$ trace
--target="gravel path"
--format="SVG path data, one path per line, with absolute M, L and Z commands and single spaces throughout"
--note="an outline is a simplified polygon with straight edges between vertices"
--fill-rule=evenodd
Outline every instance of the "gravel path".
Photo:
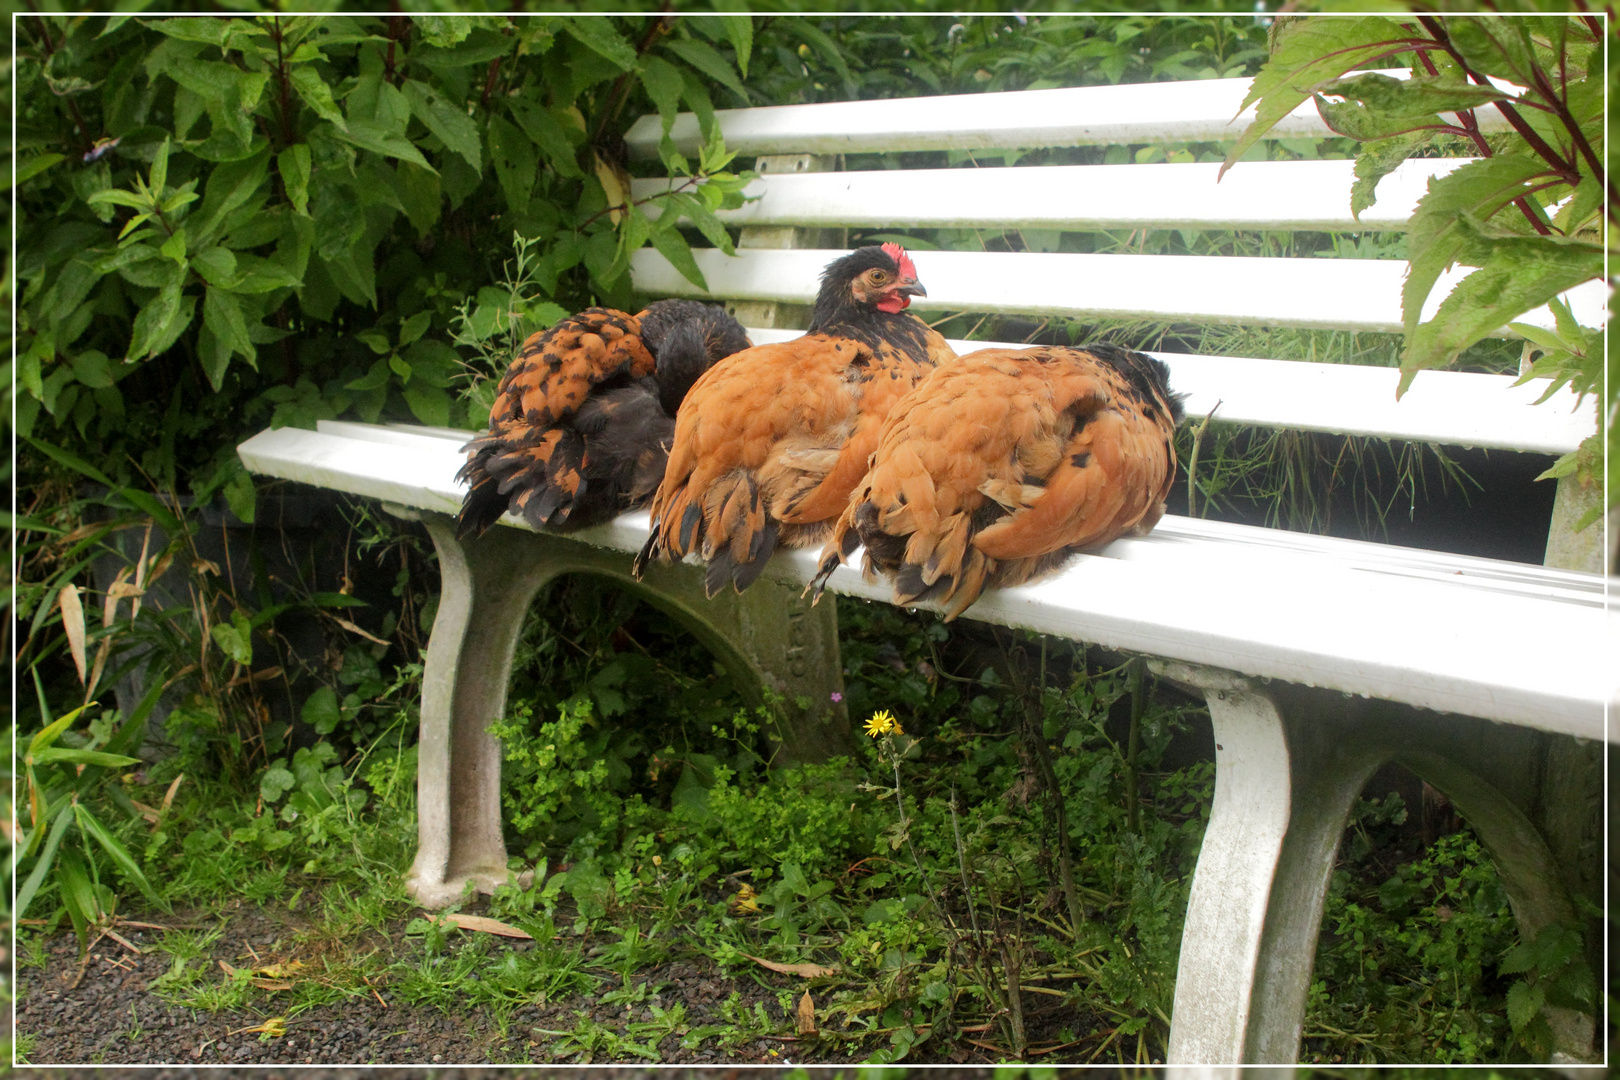
M 121 932 L 140 955 L 106 938 L 97 944 L 77 986 L 77 940 L 68 932 L 45 941 L 45 966 L 19 966 L 16 1029 L 31 1065 L 420 1065 L 581 1063 L 586 1058 L 554 1033 L 573 1030 L 587 1019 L 614 1033 L 654 1020 L 652 1009 L 685 1005 L 687 1027 L 656 1042 L 657 1064 L 716 1065 L 848 1064 L 861 1061 L 887 1043 L 881 1038 L 855 1043 L 830 1038 L 799 1040 L 779 1001 L 779 990 L 803 991 L 803 980 L 767 972 L 728 977 L 712 965 L 680 961 L 637 973 L 634 980 L 664 985 L 658 995 L 632 1008 L 599 1002 L 595 993 L 514 1009 L 503 1033 L 487 1009 L 471 1007 L 463 1013 L 397 1001 L 388 985 L 290 1015 L 288 994 L 255 991 L 246 1007 L 209 1011 L 172 1004 L 153 991 L 152 983 L 171 969 L 171 956 L 151 946 L 164 935 L 158 931 L 126 928 Z M 308 928 L 282 908 L 235 910 L 208 956 L 190 962 L 204 969 L 197 986 L 221 988 L 226 981 L 218 962 L 243 968 L 315 953 L 319 941 L 293 939 Z M 770 1025 L 768 1034 L 723 1046 L 716 1036 L 682 1040 L 680 1032 L 715 1024 L 731 1030 L 720 1009 L 734 991 L 750 1013 L 761 1003 Z M 971 1048 L 924 1046 L 910 1059 L 974 1066 L 991 1064 L 997 1057 Z M 345 947 L 360 954 L 378 946 L 384 955 L 417 956 L 416 945 L 402 945 L 404 923 Z M 455 1076 L 456 1070 L 416 1069 L 356 1074 L 357 1080 Z M 651 1063 L 648 1059 L 599 1049 L 589 1060 L 596 1063 Z M 699 1070 L 693 1076 L 744 1079 L 751 1069 Z M 284 1034 L 249 1031 L 278 1016 L 284 1019 Z M 348 1077 L 349 1071 L 333 1069 L 299 1076 Z M 133 1080 L 156 1080 L 167 1073 L 142 1071 Z M 497 948 L 524 948 L 531 944 L 500 939 Z M 643 1070 L 623 1069 L 607 1073 L 639 1076 Z M 260 1080 L 277 1077 L 274 1071 L 253 1073 Z M 232 1074 L 228 1071 L 211 1071 L 211 1080 Z M 967 1068 L 960 1075 L 973 1078 L 980 1070 Z M 482 1071 L 477 1080 L 504 1074 Z

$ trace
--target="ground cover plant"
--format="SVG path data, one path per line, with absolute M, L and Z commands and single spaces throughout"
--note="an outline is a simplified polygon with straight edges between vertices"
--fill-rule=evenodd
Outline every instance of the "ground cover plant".
M 438 586 L 426 536 L 362 504 L 339 504 L 320 557 L 277 554 L 270 510 L 302 495 L 253 485 L 232 451 L 247 430 L 333 417 L 479 425 L 506 357 L 526 332 L 593 301 L 634 307 L 623 259 L 648 241 L 681 266 L 687 247 L 735 241 L 703 214 L 737 195 L 747 168 L 714 139 L 696 161 L 656 163 L 710 180 L 686 205 L 696 228 L 616 204 L 630 172 L 616 141 L 637 114 L 798 101 L 1255 74 L 1267 55 L 1266 24 L 1255 17 L 690 18 L 298 17 L 175 19 L 38 15 L 19 23 L 17 406 L 21 574 L 3 634 L 26 676 L 19 705 L 17 885 L 23 1058 L 126 1061 L 156 1025 L 195 1032 L 193 1060 L 420 1060 L 434 1053 L 534 1062 L 739 1060 L 1148 1062 L 1162 1058 L 1187 883 L 1209 803 L 1207 720 L 1119 658 L 849 602 L 842 608 L 847 707 L 874 730 L 855 762 L 770 770 L 769 717 L 744 708 L 715 664 L 676 627 L 600 583 L 564 580 L 536 608 L 506 717 L 508 850 L 531 881 L 452 912 L 492 919 L 527 938 L 428 920 L 399 889 L 414 843 L 415 705 Z M 1521 955 L 1495 874 L 1465 829 L 1419 846 L 1399 827 L 1404 808 L 1376 790 L 1359 815 L 1325 919 L 1304 1051 L 1314 1060 L 1480 1062 L 1542 1057 L 1535 994 L 1583 993 L 1575 965 Z M 1403 509 L 1472 483 L 1446 452 L 1322 436 L 1260 436 L 1220 424 L 1183 432 L 1187 510 L 1375 536 Z M 1397 364 L 1399 339 L 1303 332 L 1025 321 L 963 313 L 940 326 L 951 336 L 1062 342 L 1099 338 L 1145 347 Z M 1220 232 L 1054 233 L 935 230 L 901 238 L 921 253 L 934 248 L 1401 257 L 1403 237 Z M 1225 146 L 1189 145 L 851 160 L 850 167 L 1222 159 Z M 1342 139 L 1273 143 L 1250 154 L 1350 157 L 1357 148 Z M 455 1030 L 435 1046 L 385 1041 L 406 1013 Z M 1463 366 L 1511 371 L 1518 348 L 1486 340 L 1463 352 Z M 120 1026 L 67 1045 L 64 1031 L 103 1014 Z M 363 1007 L 366 1028 L 327 1031 Z

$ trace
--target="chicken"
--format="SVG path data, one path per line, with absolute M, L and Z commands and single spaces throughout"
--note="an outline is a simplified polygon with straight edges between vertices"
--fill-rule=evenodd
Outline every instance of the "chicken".
M 818 597 L 827 577 L 863 543 L 867 575 L 875 568 L 893 576 L 895 603 L 939 602 L 949 622 L 974 602 L 986 585 L 1018 585 L 1058 569 L 1073 553 L 1098 549 L 1123 534 L 1145 535 L 1159 520 L 1176 471 L 1175 428 L 1181 417 L 1181 397 L 1168 391 L 1168 369 L 1161 361 L 1116 346 L 1097 345 L 1081 348 L 988 349 L 971 353 L 929 375 L 891 412 L 870 465 L 834 529 L 810 588 Z
M 457 475 L 471 484 L 457 520 L 458 536 L 480 535 L 510 507 L 532 525 L 573 528 L 594 524 L 645 504 L 661 479 L 677 408 L 695 379 L 717 359 L 750 347 L 744 329 L 720 307 L 688 300 L 657 301 L 635 316 L 607 308 L 589 308 L 531 336 L 502 379 L 491 415 L 491 430 L 465 445 L 470 459 Z
M 825 267 L 808 334 L 793 341 L 757 346 L 718 362 L 694 384 L 676 418 L 675 437 L 661 485 L 651 504 L 652 532 L 633 566 L 638 577 L 650 557 L 678 558 L 696 550 L 708 564 L 704 588 L 712 597 L 728 582 L 740 592 L 754 581 L 777 546 L 800 547 L 822 543 L 864 471 L 888 411 L 924 375 L 954 354 L 942 336 L 905 310 L 913 295 L 926 295 L 908 254 L 895 243 L 861 248 Z

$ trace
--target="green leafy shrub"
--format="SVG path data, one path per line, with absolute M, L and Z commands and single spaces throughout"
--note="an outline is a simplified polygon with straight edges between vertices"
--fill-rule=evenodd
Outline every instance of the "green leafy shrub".
M 412 417 L 424 423 L 482 426 L 460 356 L 447 340 L 458 305 L 479 300 L 512 233 L 544 246 L 532 278 L 554 312 L 598 302 L 629 304 L 628 255 L 648 241 L 695 274 L 674 213 L 653 218 L 629 199 L 619 134 L 641 112 L 696 111 L 706 135 L 714 134 L 710 86 L 737 94 L 751 54 L 752 22 L 742 15 L 714 19 L 460 16 L 344 17 L 270 15 L 232 18 L 38 17 L 23 25 L 19 62 L 21 249 L 17 417 L 20 430 L 83 449 L 121 480 L 137 470 L 165 486 L 185 482 L 202 495 L 226 486 L 241 517 L 251 520 L 252 495 L 232 449 L 249 425 L 311 425 L 320 417 Z M 723 149 L 711 139 L 696 170 L 666 143 L 663 164 L 695 182 L 665 196 L 715 245 L 731 245 L 709 211 L 741 200 Z

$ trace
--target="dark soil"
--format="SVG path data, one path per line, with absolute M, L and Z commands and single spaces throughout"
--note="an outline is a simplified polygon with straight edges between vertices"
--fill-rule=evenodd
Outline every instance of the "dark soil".
M 171 969 L 171 955 L 152 947 L 164 932 L 123 926 L 119 932 L 140 954 L 104 937 L 95 945 L 80 977 L 77 940 L 69 931 L 45 941 L 45 966 L 17 966 L 16 1032 L 29 1064 L 324 1065 L 372 1064 L 419 1065 L 646 1062 L 642 1058 L 583 1057 L 546 1032 L 568 1031 L 587 1018 L 613 1031 L 653 1017 L 644 1004 L 628 1011 L 589 994 L 518 1008 L 511 1013 L 504 1034 L 486 1009 L 475 1005 L 462 1013 L 399 1001 L 385 980 L 373 979 L 374 991 L 288 1015 L 292 1002 L 287 992 L 255 991 L 246 1008 L 210 1012 L 169 1003 L 151 985 Z M 803 993 L 804 980 L 767 971 L 727 976 L 711 963 L 679 961 L 638 973 L 636 979 L 664 985 L 652 1002 L 665 1009 L 684 1004 L 687 1028 L 725 1024 L 720 1007 L 734 991 L 749 1011 L 760 1001 L 776 1026 L 771 1035 L 725 1046 L 713 1036 L 688 1049 L 677 1033 L 658 1043 L 659 1064 L 710 1065 L 850 1064 L 887 1046 L 887 1039 L 796 1038 L 794 1025 L 778 1003 L 778 989 Z M 224 983 L 220 961 L 238 969 L 320 955 L 320 930 L 280 907 L 261 909 L 244 906 L 229 913 L 225 930 L 205 961 L 204 985 Z M 379 949 L 382 958 L 419 956 L 419 945 L 406 941 L 403 922 L 341 946 L 350 955 Z M 1001 1056 L 969 1046 L 924 1044 L 908 1060 L 989 1066 Z M 215 918 L 174 916 L 152 920 L 192 930 L 212 928 Z M 498 961 L 499 949 L 533 947 L 531 942 L 497 938 L 489 962 Z M 247 1031 L 279 1016 L 286 1032 L 279 1036 Z M 742 1079 L 749 1069 L 713 1071 L 713 1076 Z M 425 1077 L 421 1069 L 365 1076 Z M 966 1080 L 986 1080 L 975 1067 L 959 1070 Z M 141 1072 L 139 1080 L 154 1080 L 163 1073 Z

